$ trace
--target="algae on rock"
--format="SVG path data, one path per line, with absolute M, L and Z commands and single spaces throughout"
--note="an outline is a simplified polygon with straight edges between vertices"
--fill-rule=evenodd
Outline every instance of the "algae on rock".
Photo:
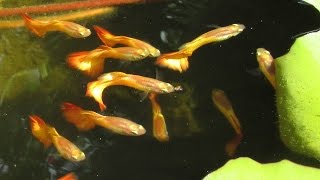
M 279 117 L 279 128 L 281 138 L 285 145 L 295 152 L 320 160 L 320 88 L 319 80 L 320 74 L 320 31 L 318 31 L 304 35 L 304 36 L 297 38 L 287 54 L 276 59 L 276 76 L 277 86 L 276 90 L 277 106 Z M 320 11 L 320 5 L 319 1 L 313 0 L 309 0 L 308 3 L 314 3 L 315 7 Z
M 30 38 L 28 34 L 20 30 L 7 30 L 2 32 L 0 36 L 1 41 L 0 48 L 0 86 L 2 87 L 0 90 L 0 106 L 4 100 L 8 99 L 12 99 L 26 91 L 29 91 L 34 89 L 40 85 L 40 80 L 46 76 L 46 65 L 48 62 L 48 58 L 44 50 L 40 46 L 39 42 Z
M 320 47 L 320 32 L 314 32 L 316 33 L 311 33 L 297 39 L 291 48 L 289 53 L 276 59 L 276 72 L 277 88 L 276 92 L 278 113 L 279 115 L 279 126 L 281 138 L 282 140 L 291 150 L 320 160 L 320 89 L 320 85 L 319 81 L 320 73 L 320 55 L 319 51 Z
M 230 160 L 222 167 L 215 171 L 207 175 L 203 180 L 228 180 L 226 179 L 235 180 L 251 180 L 264 179 L 271 180 L 298 179 L 306 179 L 311 180 L 320 178 L 320 170 L 315 168 L 305 166 L 294 163 L 288 160 L 283 160 L 278 162 L 272 163 L 263 164 L 246 157 L 241 157 L 236 159 Z

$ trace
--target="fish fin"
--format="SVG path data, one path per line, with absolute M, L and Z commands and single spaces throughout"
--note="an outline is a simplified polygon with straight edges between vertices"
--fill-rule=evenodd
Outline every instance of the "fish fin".
M 107 50 L 112 50 L 112 47 L 110 47 L 106 45 L 101 45 L 96 49 Z
M 72 172 L 71 172 L 69 173 L 68 173 L 61 177 L 56 180 L 78 180 L 78 178 L 76 174 Z
M 169 136 L 167 130 L 165 119 L 161 111 L 161 108 L 156 99 L 157 94 L 153 93 L 149 93 L 149 98 L 151 102 L 153 114 L 153 135 L 157 140 L 161 142 L 165 142 L 169 141 Z
M 211 28 L 216 28 L 214 29 L 218 28 L 221 28 L 222 26 L 215 24 L 209 24 L 204 27 Z
M 142 102 L 148 97 L 149 93 L 147 92 L 139 92 L 139 94 L 140 100 L 138 101 Z
M 46 27 L 47 23 L 33 19 L 32 17 L 25 13 L 23 14 L 21 14 L 21 16 L 24 20 L 25 24 L 25 26 L 35 34 L 39 36 L 40 37 L 44 37 L 44 36 L 46 33 L 47 32 Z
M 67 121 L 75 125 L 78 129 L 82 131 L 86 131 L 94 128 L 95 127 L 95 123 L 86 115 L 82 113 L 86 110 L 84 110 L 81 108 L 71 103 L 66 102 L 62 103 L 61 108 L 63 115 Z
M 171 58 L 170 56 L 167 57 L 166 55 L 162 55 L 158 57 L 155 63 L 156 64 L 162 67 L 165 67 L 173 70 L 178 71 L 181 73 L 187 70 L 189 66 L 188 57 L 184 57 L 174 58 L 176 57 Z
M 67 58 L 67 64 L 71 67 L 77 69 L 81 71 L 88 76 L 94 78 L 101 74 L 103 72 L 104 66 L 104 58 L 99 58 L 93 59 L 87 58 L 89 54 L 89 51 L 83 51 L 81 52 L 77 52 L 69 54 Z
M 46 124 L 39 116 L 35 115 L 30 115 L 29 117 L 32 134 L 43 144 L 45 148 L 49 147 L 52 143 L 50 136 L 47 131 L 48 126 Z
M 230 157 L 233 157 L 239 144 L 241 143 L 243 135 L 241 134 L 236 134 L 235 137 L 230 140 L 225 146 L 225 150 L 226 154 Z
M 120 72 L 112 72 L 103 74 L 97 78 L 99 79 L 97 80 L 110 81 L 120 78 L 128 76 L 127 75 L 126 73 Z
M 93 26 L 93 27 L 97 33 L 98 36 L 103 43 L 111 47 L 113 47 L 117 43 L 111 40 L 114 38 L 114 35 L 110 33 L 110 32 L 103 28 L 99 26 L 95 26 L 97 25 Z
M 192 46 L 192 42 L 188 42 L 183 44 L 178 48 L 180 50 L 190 48 L 188 47 Z
M 59 137 L 60 135 L 56 130 L 54 127 L 48 125 L 47 127 L 47 131 L 48 133 L 51 137 L 52 138 L 54 136 Z
M 102 94 L 103 90 L 109 85 L 101 84 L 101 82 L 99 81 L 88 82 L 87 87 L 86 96 L 92 97 L 94 98 L 97 103 L 98 101 L 99 106 L 101 111 L 105 110 L 107 108 L 105 104 L 103 102 L 102 98 Z

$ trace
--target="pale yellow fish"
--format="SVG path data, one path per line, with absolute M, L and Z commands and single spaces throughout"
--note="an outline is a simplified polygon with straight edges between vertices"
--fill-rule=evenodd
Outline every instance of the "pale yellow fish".
M 183 89 L 179 86 L 175 87 L 169 83 L 168 83 L 151 78 L 138 75 L 131 74 L 127 74 L 122 72 L 109 72 L 111 73 L 106 73 L 97 78 L 99 79 L 88 83 L 87 88 L 86 96 L 93 97 L 99 104 L 101 110 L 105 110 L 107 106 L 103 103 L 102 98 L 102 93 L 105 88 L 112 86 L 118 85 L 130 87 L 147 93 L 152 92 L 163 94 L 166 93 L 171 93 L 173 92 L 182 90 Z
M 259 66 L 259 68 L 271 84 L 275 89 L 276 87 L 275 68 L 274 59 L 271 55 L 270 52 L 263 48 L 258 48 L 256 53 L 257 59 Z

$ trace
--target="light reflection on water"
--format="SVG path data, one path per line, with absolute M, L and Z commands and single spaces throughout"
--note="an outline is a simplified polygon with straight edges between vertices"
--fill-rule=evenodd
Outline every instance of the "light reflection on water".
M 116 34 L 130 36 L 147 41 L 160 49 L 163 53 L 173 51 L 180 45 L 209 30 L 212 25 L 222 26 L 234 23 L 241 23 L 247 26 L 246 30 L 238 36 L 217 45 L 208 45 L 197 50 L 190 60 L 190 69 L 182 74 L 159 68 L 153 65 L 154 59 L 149 58 L 140 62 L 130 63 L 121 63 L 116 60 L 106 62 L 105 72 L 121 71 L 155 78 L 157 69 L 162 80 L 185 87 L 185 92 L 158 96 L 166 118 L 170 139 L 169 143 L 159 143 L 152 136 L 152 115 L 150 103 L 146 100 L 141 101 L 139 92 L 123 87 L 112 87 L 104 92 L 104 101 L 110 106 L 104 114 L 124 117 L 143 125 L 148 133 L 141 137 L 124 137 L 112 134 L 100 127 L 88 132 L 81 132 L 63 119 L 59 109 L 61 102 L 68 101 L 87 109 L 98 111 L 98 106 L 93 100 L 84 96 L 86 85 L 90 80 L 74 70 L 69 69 L 65 63 L 65 57 L 71 52 L 94 49 L 101 44 L 95 34 L 85 39 L 72 39 L 57 33 L 48 34 L 43 40 L 28 35 L 21 40 L 34 43 L 46 53 L 50 55 L 47 66 L 48 76 L 42 79 L 39 89 L 6 101 L 0 108 L 0 179 L 55 179 L 71 171 L 75 172 L 81 179 L 200 179 L 208 172 L 219 167 L 229 159 L 224 152 L 224 144 L 233 137 L 233 132 L 226 120 L 213 106 L 210 96 L 212 88 L 219 88 L 224 90 L 230 98 L 244 129 L 244 139 L 235 156 L 249 156 L 261 162 L 268 162 L 288 158 L 306 164 L 316 164 L 289 152 L 281 143 L 277 133 L 273 90 L 261 76 L 252 75 L 245 70 L 257 68 L 255 57 L 252 53 L 258 47 L 264 46 L 269 49 L 276 57 L 285 53 L 293 41 L 291 37 L 302 32 L 314 29 L 319 18 L 311 8 L 285 1 L 261 1 L 213 1 L 182 1 L 178 3 L 127 6 L 119 8 L 118 14 L 111 18 L 100 18 L 94 21 L 82 21 L 88 28 L 95 24 L 109 29 Z M 39 142 L 32 137 L 27 118 L 29 114 L 38 114 L 51 124 L 57 128 L 59 132 L 79 146 L 86 154 L 87 159 L 79 163 L 68 162 L 57 155 L 55 148 L 51 147 L 45 150 Z M 159 32 L 165 32 L 167 42 L 162 42 Z M 29 34 L 27 30 L 11 30 L 19 34 Z M 16 43 L 26 48 L 27 43 Z

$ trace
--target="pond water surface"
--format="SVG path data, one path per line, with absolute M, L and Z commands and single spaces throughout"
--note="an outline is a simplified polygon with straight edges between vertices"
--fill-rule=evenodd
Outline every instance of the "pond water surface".
M 213 105 L 211 98 L 212 88 L 219 88 L 226 92 L 242 125 L 244 137 L 236 152 L 235 157 L 246 156 L 263 163 L 288 159 L 298 163 L 319 167 L 318 162 L 304 158 L 289 151 L 282 143 L 278 135 L 274 90 L 259 71 L 255 56 L 256 48 L 263 47 L 269 50 L 276 57 L 285 54 L 291 46 L 296 35 L 319 28 L 320 16 L 313 7 L 286 0 L 254 0 L 230 1 L 216 0 L 212 1 L 181 0 L 160 3 L 120 6 L 113 15 L 79 22 L 92 30 L 93 34 L 86 39 L 71 39 L 60 33 L 51 33 L 42 39 L 36 37 L 24 28 L 0 30 L 3 43 L 5 39 L 11 41 L 8 34 L 12 33 L 16 38 L 10 43 L 17 46 L 17 53 L 32 53 L 20 56 L 21 60 L 15 61 L 14 68 L 28 62 L 31 67 L 37 67 L 44 62 L 47 75 L 41 79 L 37 88 L 25 92 L 16 97 L 5 99 L 0 108 L 0 179 L 14 180 L 18 179 L 47 180 L 55 179 L 69 172 L 75 172 L 80 180 L 91 179 L 120 179 L 141 180 L 146 179 L 159 180 L 200 179 L 210 172 L 220 167 L 230 159 L 224 152 L 224 146 L 234 135 L 234 131 L 224 117 Z M 158 67 L 153 64 L 155 58 L 148 58 L 139 62 L 126 63 L 116 60 L 106 61 L 104 72 L 119 71 L 151 77 L 182 86 L 185 91 L 159 96 L 159 102 L 166 120 L 170 139 L 167 143 L 158 142 L 152 135 L 152 114 L 150 102 L 142 97 L 138 91 L 124 87 L 115 86 L 105 91 L 103 97 L 109 108 L 101 114 L 125 117 L 143 125 L 147 131 L 145 135 L 138 137 L 130 137 L 113 134 L 101 128 L 97 128 L 87 132 L 80 132 L 63 118 L 60 111 L 60 104 L 65 101 L 73 103 L 87 109 L 99 112 L 99 108 L 92 98 L 85 97 L 86 85 L 91 79 L 68 67 L 65 62 L 66 55 L 73 52 L 93 49 L 102 44 L 93 30 L 92 25 L 99 25 L 118 35 L 131 36 L 148 42 L 160 49 L 162 53 L 175 51 L 180 45 L 193 39 L 199 35 L 216 27 L 229 25 L 235 23 L 245 24 L 246 30 L 237 36 L 220 43 L 206 45 L 197 50 L 190 59 L 190 67 L 185 73 L 181 73 Z M 55 127 L 58 132 L 79 146 L 86 154 L 86 160 L 79 163 L 70 162 L 60 157 L 53 146 L 46 149 L 32 136 L 28 118 L 29 114 L 37 114 Z M 9 47 L 1 47 L 0 65 L 10 53 Z M 5 67 L 1 67 L 1 80 L 9 77 Z M 19 85 L 10 90 L 19 90 Z M 47 56 L 38 55 L 39 51 Z

